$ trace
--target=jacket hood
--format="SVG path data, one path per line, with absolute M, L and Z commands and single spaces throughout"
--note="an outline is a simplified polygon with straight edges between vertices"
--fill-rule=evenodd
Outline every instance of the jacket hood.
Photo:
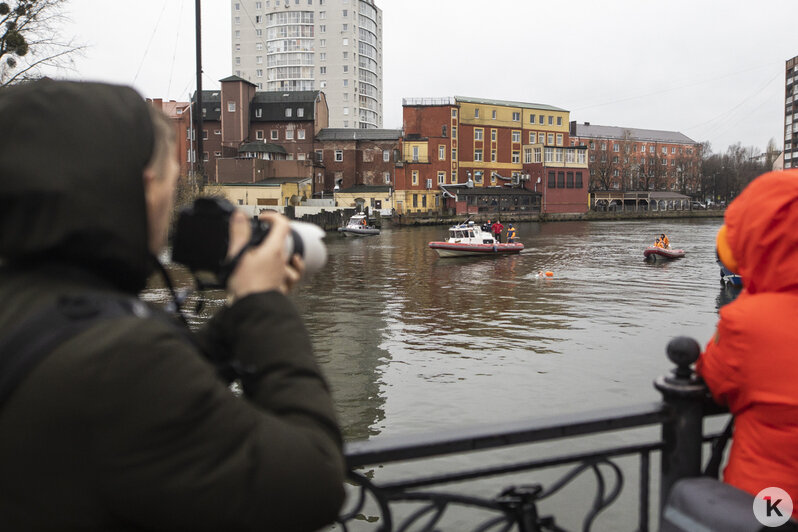
M 123 290 L 135 292 L 144 287 L 153 262 L 147 243 L 147 221 L 142 174 L 153 152 L 153 127 L 146 102 L 132 88 L 105 84 L 43 80 L 0 89 L 0 258 L 10 263 L 37 264 L 52 262 L 66 262 L 102 276 Z
M 767 173 L 753 180 L 728 207 L 725 214 L 726 238 L 731 252 L 736 262 L 746 290 L 750 293 L 794 291 L 798 289 L 798 169 Z

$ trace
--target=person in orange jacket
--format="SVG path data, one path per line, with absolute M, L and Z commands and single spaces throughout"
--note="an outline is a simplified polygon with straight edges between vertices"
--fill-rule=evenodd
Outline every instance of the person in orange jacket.
M 670 248 L 669 240 L 667 236 L 663 233 L 660 237 L 660 242 L 662 243 L 662 247 L 666 249 Z
M 741 276 L 744 288 L 735 300 L 721 308 L 717 330 L 697 362 L 696 369 L 706 382 L 715 401 L 728 407 L 735 418 L 735 429 L 728 463 L 723 475 L 724 481 L 755 496 L 766 487 L 778 487 L 786 491 L 794 501 L 793 518 L 798 518 L 798 326 L 798 169 L 765 174 L 751 182 L 725 211 L 725 223 L 717 234 L 717 255 L 725 267 Z

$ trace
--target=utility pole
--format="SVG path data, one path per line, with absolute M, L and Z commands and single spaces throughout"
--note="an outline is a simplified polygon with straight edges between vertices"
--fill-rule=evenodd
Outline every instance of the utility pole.
M 196 103 L 194 107 L 196 130 L 196 166 L 201 182 L 200 188 L 203 188 L 205 184 L 204 155 L 203 142 L 203 119 L 202 112 L 203 108 L 202 93 L 202 71 L 201 48 L 201 0 L 195 0 L 195 30 L 196 52 Z

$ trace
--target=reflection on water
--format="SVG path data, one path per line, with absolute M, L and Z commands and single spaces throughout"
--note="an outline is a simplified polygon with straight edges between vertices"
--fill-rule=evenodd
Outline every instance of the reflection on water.
M 384 230 L 381 235 L 357 239 L 328 233 L 329 262 L 323 271 L 297 288 L 294 298 L 308 326 L 320 362 L 332 386 L 347 440 L 360 439 L 376 434 L 437 430 L 441 427 L 508 420 L 658 399 L 651 380 L 670 369 L 664 353 L 669 338 L 686 334 L 705 344 L 714 330 L 718 308 L 735 296 L 719 288 L 713 238 L 723 219 L 598 222 L 517 223 L 518 234 L 526 249 L 519 256 L 440 258 L 426 243 L 443 238 L 447 228 L 438 226 Z M 671 262 L 645 263 L 641 252 L 661 232 L 667 233 L 674 247 L 685 249 L 686 257 Z M 199 324 L 225 300 L 217 291 L 194 324 Z M 149 300 L 164 300 L 164 289 L 154 288 L 145 294 Z M 178 272 L 177 286 L 190 284 L 184 272 Z M 553 278 L 537 278 L 538 271 L 553 271 Z

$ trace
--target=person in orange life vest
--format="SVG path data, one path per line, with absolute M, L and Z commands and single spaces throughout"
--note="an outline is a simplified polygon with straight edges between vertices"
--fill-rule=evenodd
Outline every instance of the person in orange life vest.
M 363 227 L 366 227 L 367 226 L 367 222 L 366 218 L 363 218 L 361 223 Z
M 735 418 L 735 428 L 728 464 L 722 476 L 725 482 L 754 495 L 771 485 L 785 490 L 794 501 L 793 518 L 798 518 L 798 361 L 798 234 L 798 170 L 788 170 L 764 174 L 751 182 L 728 207 L 716 240 L 718 257 L 725 267 L 741 276 L 744 288 L 735 300 L 721 308 L 716 331 L 696 363 L 696 369 L 708 386 L 715 401 L 728 407 Z
M 490 219 L 488 219 L 486 223 L 482 225 L 481 229 L 483 232 L 490 233 L 491 231 L 492 224 Z
M 660 237 L 660 242 L 662 243 L 662 247 L 666 249 L 670 248 L 669 240 L 667 236 L 663 233 Z
M 659 248 L 663 248 L 664 247 L 660 238 L 656 238 L 656 240 L 654 246 L 655 247 Z
M 504 227 L 498 219 L 492 226 L 491 229 L 495 239 L 497 243 L 501 243 L 501 233 L 504 228 Z
M 515 241 L 517 237 L 516 230 L 512 222 L 511 221 L 508 225 L 507 234 L 507 242 L 510 243 L 515 242 Z

